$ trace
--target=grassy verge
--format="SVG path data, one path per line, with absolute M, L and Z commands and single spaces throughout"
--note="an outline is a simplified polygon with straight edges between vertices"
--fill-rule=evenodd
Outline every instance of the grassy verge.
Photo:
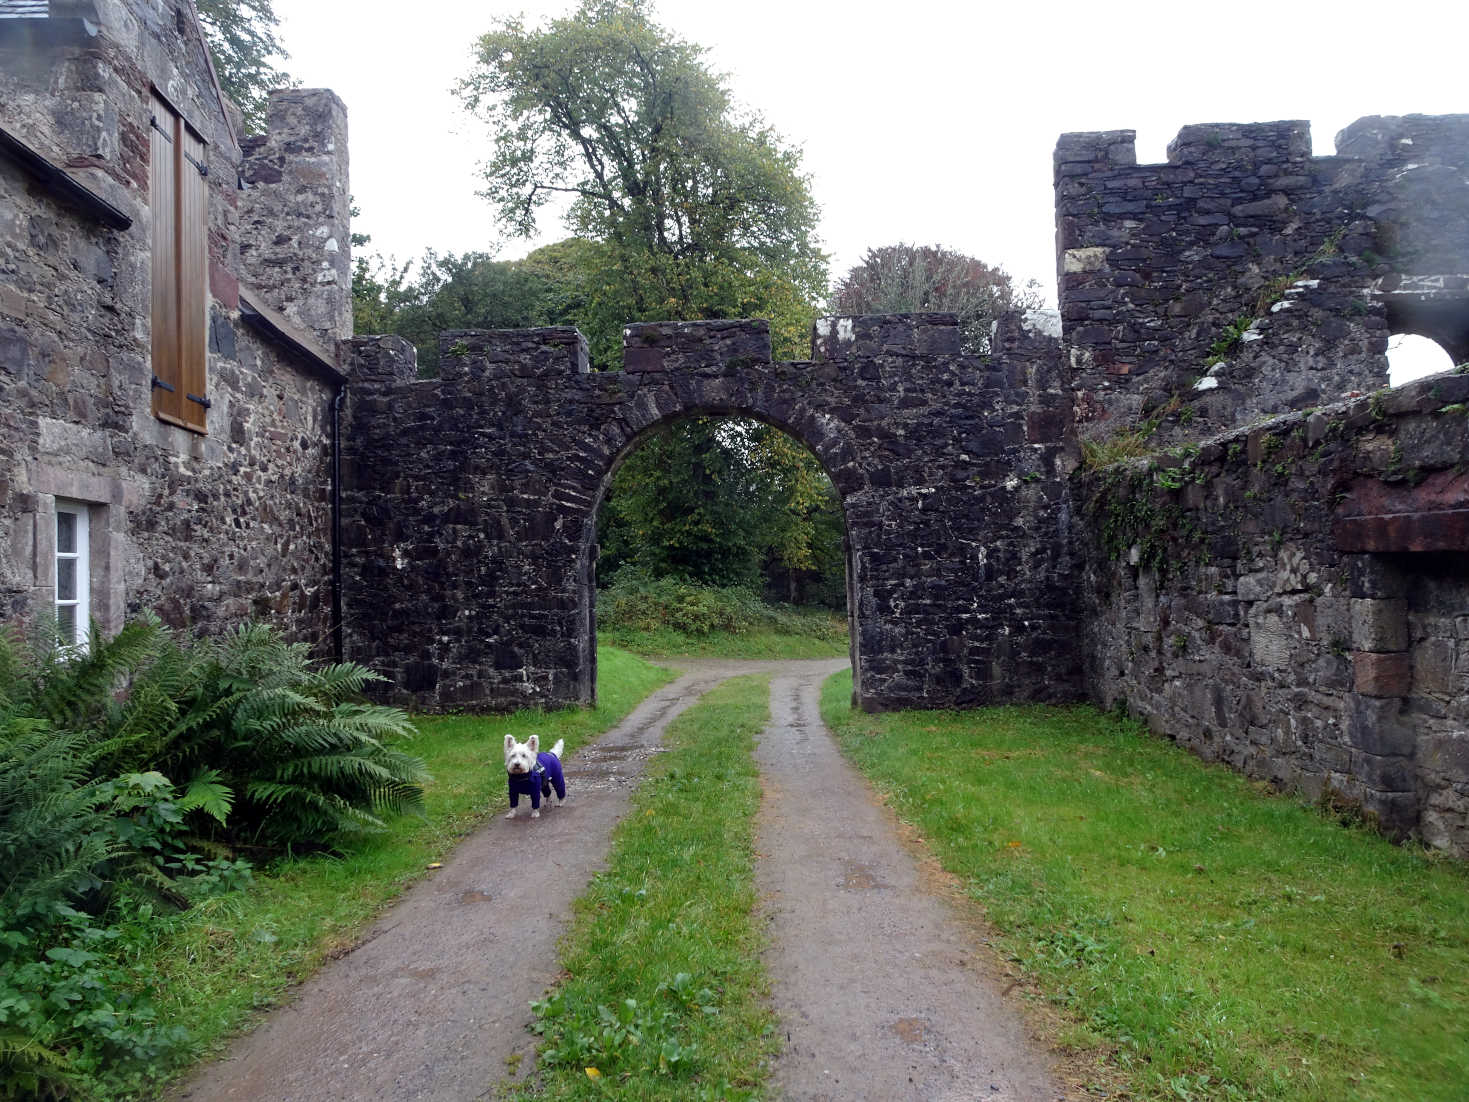
M 773 1018 L 764 1001 L 766 983 L 758 958 L 763 935 L 755 914 L 753 822 L 760 795 L 758 772 L 751 755 L 755 737 L 768 720 L 768 679 L 748 677 L 725 682 L 671 725 L 664 741 L 669 752 L 658 756 L 634 797 L 632 810 L 616 831 L 609 865 L 577 903 L 573 924 L 561 948 L 567 978 L 536 1008 L 542 1041 L 538 1072 L 515 1096 L 522 1099 L 573 1099 L 608 1096 L 645 1102 L 756 1097 L 774 1043 Z
M 124 941 L 135 958 L 141 958 L 156 975 L 161 1023 L 188 1027 L 197 1053 L 207 1052 L 244 1023 L 251 1010 L 272 1004 L 284 988 L 351 946 L 367 922 L 473 828 L 502 807 L 504 796 L 502 745 L 504 734 L 538 732 L 547 744 L 563 737 L 570 751 L 618 722 L 644 697 L 672 675 L 629 654 L 604 648 L 599 655 L 598 707 L 551 712 L 525 711 L 502 717 L 423 717 L 416 721 L 421 735 L 408 746 L 425 760 L 434 779 L 426 787 L 426 817 L 392 820 L 386 832 L 368 837 L 351 854 L 338 858 L 319 855 L 278 863 L 259 873 L 249 889 L 220 896 L 169 919 L 139 920 Z
M 1076 1025 L 1065 1043 L 1106 1047 L 1143 1099 L 1463 1099 L 1469 1079 L 1469 870 L 1414 848 L 1400 848 L 1201 761 L 1129 723 L 1083 708 L 999 708 L 967 713 L 910 712 L 869 717 L 849 709 L 850 675 L 838 674 L 824 687 L 823 715 L 845 749 L 983 905 L 1002 936 L 1000 945 Z
M 771 631 L 750 631 L 729 634 L 693 635 L 670 628 L 651 630 L 616 628 L 598 631 L 602 641 L 644 656 L 676 656 L 763 659 L 794 659 L 840 657 L 849 654 L 843 622 L 841 638 L 795 635 Z

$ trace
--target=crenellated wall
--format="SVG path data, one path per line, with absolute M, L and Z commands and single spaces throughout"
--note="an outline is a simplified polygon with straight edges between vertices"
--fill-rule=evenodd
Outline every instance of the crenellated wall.
M 348 653 L 392 679 L 399 699 L 430 708 L 494 708 L 591 700 L 594 684 L 595 514 L 619 462 L 646 434 L 683 417 L 711 414 L 753 416 L 791 433 L 818 457 L 840 495 L 846 522 L 856 695 L 863 708 L 955 706 L 1073 696 L 1078 666 L 1066 478 L 1068 415 L 1054 336 L 1021 319 L 1010 319 L 997 335 L 998 355 L 989 364 L 960 354 L 957 321 L 951 314 L 829 319 L 817 324 L 811 362 L 772 363 L 765 322 L 658 323 L 628 326 L 623 372 L 588 374 L 585 341 L 572 329 L 444 334 L 439 380 L 418 380 L 403 347 L 378 338 L 355 341 L 345 481 Z
M 1437 338 L 1461 358 L 1469 357 L 1466 172 L 1469 167 L 1469 116 L 1362 119 L 1338 135 L 1338 157 L 1312 157 L 1309 128 L 1304 122 L 1186 126 L 1169 146 L 1167 164 L 1137 165 L 1132 130 L 1062 135 L 1055 150 L 1058 284 L 1065 354 L 1073 374 L 1078 429 L 1085 438 L 1104 436 L 1151 420 L 1161 422 L 1160 442 L 1192 438 L 1285 411 L 1307 408 L 1377 388 L 1387 382 L 1386 341 L 1390 332 L 1418 332 Z

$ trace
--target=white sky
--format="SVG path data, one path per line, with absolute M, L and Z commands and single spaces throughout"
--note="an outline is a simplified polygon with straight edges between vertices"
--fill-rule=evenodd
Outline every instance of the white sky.
M 1335 132 L 1362 115 L 1469 112 L 1463 62 L 1469 11 L 1465 0 L 1427 0 L 1391 6 L 1350 0 L 1199 4 L 1193 0 L 1029 4 L 908 0 L 660 0 L 657 18 L 677 35 L 708 48 L 711 66 L 726 73 L 736 100 L 759 111 L 789 142 L 803 149 L 834 278 L 855 263 L 867 247 L 906 241 L 947 246 L 1003 266 L 1019 280 L 1035 278 L 1055 301 L 1051 153 L 1060 132 L 1134 128 L 1140 161 L 1163 161 L 1166 144 L 1183 124 L 1310 119 L 1316 154 L 1331 154 Z M 352 188 L 374 251 L 406 261 L 424 251 L 493 251 L 500 239 L 488 204 L 477 196 L 476 166 L 488 157 L 490 136 L 461 110 L 450 86 L 469 69 L 472 43 L 501 15 L 522 13 L 530 20 L 570 13 L 576 0 L 418 0 L 273 0 L 291 73 L 309 86 L 333 88 L 349 107 Z M 539 241 L 510 241 L 497 255 L 508 260 L 565 234 L 549 215 Z

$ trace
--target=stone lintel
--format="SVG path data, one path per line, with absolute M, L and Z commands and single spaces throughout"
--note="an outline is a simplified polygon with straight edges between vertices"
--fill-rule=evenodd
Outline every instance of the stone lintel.
M 1417 552 L 1461 550 L 1469 546 L 1469 508 L 1443 511 L 1385 514 L 1369 516 L 1339 517 L 1335 523 L 1334 533 L 1336 549 L 1346 552 Z

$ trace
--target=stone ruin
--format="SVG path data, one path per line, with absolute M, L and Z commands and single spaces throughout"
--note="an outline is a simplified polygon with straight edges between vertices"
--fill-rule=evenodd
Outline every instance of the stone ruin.
M 62 604 L 62 560 L 84 564 L 92 617 L 107 631 L 147 609 L 182 629 L 218 632 L 251 615 L 385 675 L 385 695 L 420 710 L 478 710 L 585 703 L 596 694 L 595 517 L 619 461 L 660 425 L 700 414 L 754 416 L 793 434 L 821 460 L 843 501 L 855 703 L 869 709 L 1087 700 L 1126 707 L 1163 735 L 1275 785 L 1360 808 L 1390 829 L 1469 855 L 1469 375 L 1454 372 L 1385 390 L 1388 335 L 1418 332 L 1469 361 L 1469 116 L 1363 118 L 1339 135 L 1335 157 L 1313 157 L 1305 123 L 1187 126 L 1160 165 L 1138 165 L 1131 131 L 1062 135 L 1055 150 L 1059 314 L 1003 319 L 984 360 L 964 354 L 952 316 L 832 318 L 816 324 L 809 361 L 775 362 L 761 321 L 629 325 L 623 372 L 591 373 L 575 329 L 445 334 L 441 378 L 418 379 L 411 347 L 393 337 L 351 337 L 346 110 L 328 91 L 273 94 L 267 135 L 241 138 L 239 115 L 219 91 L 193 10 L 140 0 L 53 0 L 0 23 L 0 598 L 11 622 Z M 159 331 L 198 343 L 184 424 L 157 403 L 184 388 L 159 375 Z M 155 295 L 170 217 L 193 245 L 172 316 Z M 174 177 L 194 205 L 160 203 L 154 171 L 171 146 Z M 62 516 L 84 527 L 81 547 L 61 549 Z

